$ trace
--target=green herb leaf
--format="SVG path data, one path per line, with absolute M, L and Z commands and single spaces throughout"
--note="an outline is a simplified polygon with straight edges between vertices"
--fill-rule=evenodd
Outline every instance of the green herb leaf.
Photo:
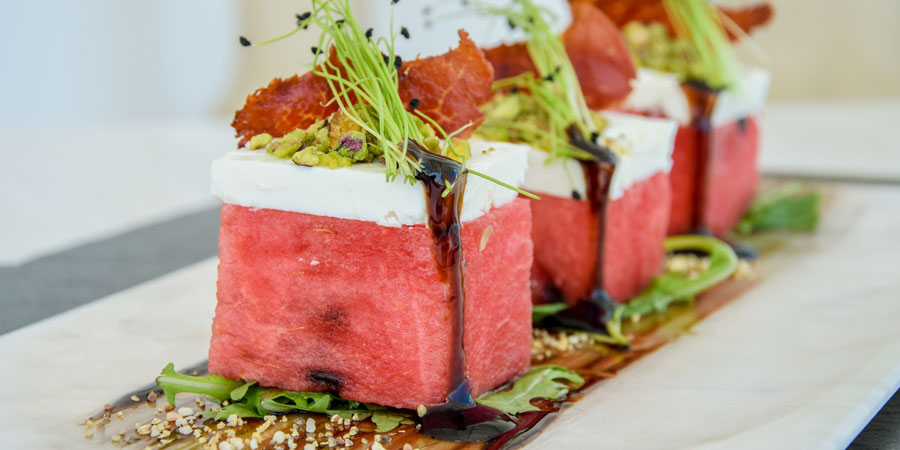
M 517 414 L 522 412 L 540 410 L 530 402 L 535 399 L 557 400 L 568 393 L 570 389 L 576 389 L 584 385 L 584 379 L 576 373 L 563 367 L 550 365 L 533 367 L 523 376 L 514 382 L 508 390 L 485 395 L 477 399 L 479 403 L 499 410 L 509 414 Z
M 242 403 L 234 403 L 220 409 L 212 418 L 215 420 L 225 420 L 232 415 L 235 415 L 242 418 L 262 418 L 264 414 L 259 414 L 252 406 Z
M 391 410 L 377 410 L 372 413 L 371 420 L 375 423 L 376 427 L 375 432 L 380 433 L 390 431 L 399 426 L 401 422 L 408 418 L 410 416 Z
M 663 312 L 671 304 L 678 301 L 691 301 L 695 295 L 700 293 L 728 278 L 737 267 L 738 259 L 733 249 L 727 244 L 715 238 L 697 235 L 684 235 L 667 238 L 665 244 L 666 250 L 670 252 L 694 250 L 708 254 L 710 259 L 709 269 L 694 279 L 689 279 L 679 274 L 664 274 L 655 278 L 648 287 L 639 295 L 621 307 L 620 317 L 623 319 L 638 315 Z
M 221 402 L 230 398 L 231 392 L 245 383 L 243 382 L 224 378 L 217 375 L 209 375 L 201 377 L 191 376 L 177 373 L 174 369 L 173 363 L 169 363 L 162 371 L 160 376 L 156 380 L 157 385 L 162 388 L 169 403 L 174 406 L 176 394 L 184 392 L 205 395 L 213 398 Z
M 761 192 L 736 229 L 738 233 L 747 234 L 765 231 L 782 230 L 809 232 L 813 231 L 817 228 L 819 220 L 820 194 L 800 183 L 787 183 L 770 191 Z
M 569 304 L 563 303 L 550 303 L 546 304 L 542 304 L 533 306 L 532 313 L 532 319 L 533 323 L 537 323 L 549 316 L 551 316 L 567 308 Z
M 231 391 L 230 395 L 231 401 L 238 401 L 242 399 L 247 393 L 248 389 L 252 386 L 256 384 L 256 382 L 248 382 L 235 389 Z
M 298 412 L 318 413 L 330 416 L 336 415 L 349 420 L 354 414 L 361 420 L 371 417 L 380 432 L 390 431 L 411 417 L 410 413 L 393 408 L 347 400 L 330 393 L 313 393 L 286 391 L 258 386 L 255 382 L 246 382 L 239 380 L 229 380 L 216 375 L 211 375 L 200 377 L 176 373 L 173 364 L 169 363 L 163 370 L 162 374 L 157 379 L 157 383 L 164 391 L 169 402 L 174 405 L 175 394 L 183 392 L 206 395 L 222 402 L 229 399 L 234 402 L 224 407 L 217 413 L 204 413 L 208 417 L 212 417 L 216 420 L 223 420 L 234 414 L 243 418 L 258 418 L 271 414 Z

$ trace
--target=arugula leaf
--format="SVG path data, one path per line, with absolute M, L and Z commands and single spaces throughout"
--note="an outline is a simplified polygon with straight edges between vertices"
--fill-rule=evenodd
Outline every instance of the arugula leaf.
M 163 370 L 162 374 L 157 379 L 157 384 L 163 389 L 167 399 L 174 406 L 175 394 L 184 392 L 207 395 L 221 402 L 231 399 L 232 403 L 223 407 L 217 412 L 207 411 L 203 415 L 219 420 L 224 420 L 233 414 L 243 418 L 259 418 L 271 414 L 298 412 L 318 413 L 330 416 L 337 415 L 347 420 L 355 415 L 361 420 L 371 418 L 376 425 L 378 433 L 392 430 L 402 423 L 408 423 L 411 413 L 378 405 L 347 400 L 330 393 L 311 393 L 286 391 L 258 386 L 255 382 L 245 382 L 241 380 L 229 380 L 216 375 L 200 377 L 176 373 L 173 364 L 169 363 Z
M 238 401 L 242 399 L 247 393 L 248 389 L 252 386 L 256 384 L 256 382 L 248 382 L 237 388 L 231 391 L 229 395 L 232 401 Z
M 212 416 L 212 411 L 205 411 L 204 414 L 209 413 L 214 420 L 225 420 L 232 415 L 236 415 L 243 418 L 261 418 L 265 415 L 260 413 L 250 405 L 243 403 L 232 403 L 227 406 L 222 408 Z
M 568 304 L 559 302 L 561 303 L 551 303 L 536 305 L 533 306 L 532 313 L 532 319 L 533 323 L 537 323 L 549 316 L 551 316 L 567 308 Z
M 375 423 L 376 427 L 375 432 L 380 433 L 386 432 L 392 430 L 400 425 L 401 422 L 408 418 L 408 415 L 403 414 L 389 410 L 377 410 L 372 413 L 371 420 Z
M 817 228 L 819 217 L 820 194 L 797 182 L 785 184 L 769 191 L 761 192 L 736 228 L 737 232 L 743 234 L 774 230 L 787 230 L 807 232 L 813 231 Z
M 238 380 L 230 380 L 217 375 L 209 375 L 201 377 L 191 376 L 177 373 L 174 369 L 173 363 L 169 363 L 162 371 L 160 376 L 156 380 L 157 385 L 162 388 L 169 403 L 174 406 L 176 394 L 184 392 L 206 395 L 215 399 L 221 402 L 230 398 L 231 392 L 245 383 Z
M 695 295 L 706 290 L 731 276 L 737 266 L 738 259 L 733 249 L 727 244 L 717 239 L 705 236 L 695 235 L 683 235 L 667 238 L 665 242 L 666 250 L 670 252 L 693 250 L 698 250 L 707 254 L 710 259 L 710 266 L 706 271 L 695 278 L 689 279 L 679 274 L 664 274 L 656 277 L 642 293 L 621 307 L 623 309 L 622 318 L 627 318 L 637 315 L 662 312 L 672 303 L 678 301 L 691 301 Z
M 531 404 L 531 399 L 541 399 L 556 400 L 568 393 L 570 389 L 576 389 L 584 385 L 584 379 L 576 373 L 563 367 L 549 365 L 533 367 L 526 374 L 514 382 L 510 389 L 485 395 L 477 399 L 479 403 L 499 410 L 509 414 L 517 414 L 522 412 L 539 410 L 539 408 Z M 567 381 L 568 385 L 564 383 L 558 380 Z

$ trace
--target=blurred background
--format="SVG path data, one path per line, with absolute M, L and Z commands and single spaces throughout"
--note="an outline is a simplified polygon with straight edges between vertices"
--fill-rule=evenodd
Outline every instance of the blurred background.
M 0 168 L 0 266 L 17 266 L 44 256 L 142 226 L 213 208 L 216 203 L 207 190 L 209 161 L 236 146 L 229 120 L 250 92 L 276 78 L 307 70 L 316 36 L 313 29 L 268 47 L 244 48 L 237 43 L 239 34 L 257 42 L 293 29 L 296 14 L 310 9 L 308 0 L 78 0 L 5 1 L 0 6 L 2 69 L 0 73 L 0 136 L 6 143 Z M 769 117 L 762 166 L 770 172 L 892 179 L 900 176 L 900 164 L 866 156 L 865 149 L 889 150 L 896 145 L 876 135 L 900 122 L 900 0 L 773 0 L 776 13 L 773 23 L 754 34 L 754 43 L 764 51 L 773 76 Z M 434 27 L 426 30 L 423 7 L 442 8 L 453 1 L 401 0 L 396 10 L 396 23 L 408 26 L 414 37 L 400 48 L 405 57 L 442 51 L 456 42 L 455 28 L 466 26 L 481 44 L 493 44 L 506 27 L 470 16 L 433 21 Z M 389 0 L 354 0 L 359 20 L 386 34 L 390 16 Z M 827 149 L 860 147 L 858 157 L 847 158 Z M 566 16 L 560 0 L 544 0 L 549 4 Z M 771 142 L 776 141 L 783 147 L 774 152 Z M 753 3 L 728 0 L 727 5 Z M 856 117 L 853 127 L 846 125 L 850 117 Z

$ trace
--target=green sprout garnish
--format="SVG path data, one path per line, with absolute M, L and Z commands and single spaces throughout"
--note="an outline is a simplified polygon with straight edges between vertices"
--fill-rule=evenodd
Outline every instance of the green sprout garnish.
M 498 96 L 498 101 L 503 101 L 504 97 L 524 97 L 520 101 L 519 107 L 538 114 L 535 121 L 540 127 L 521 124 L 518 117 L 488 112 L 484 123 L 478 131 L 487 137 L 512 134 L 536 145 L 551 153 L 553 158 L 565 158 L 592 159 L 591 155 L 571 144 L 566 130 L 574 125 L 587 139 L 597 131 L 591 112 L 586 102 L 576 73 L 560 36 L 552 30 L 552 24 L 556 19 L 549 9 L 536 5 L 530 0 L 512 0 L 507 7 L 496 7 L 475 3 L 477 12 L 505 17 L 511 27 L 523 30 L 526 36 L 526 47 L 537 72 L 537 76 L 529 72 L 494 82 L 494 91 L 513 91 L 505 96 Z M 487 108 L 499 106 L 496 101 Z
M 678 37 L 683 39 L 689 44 L 696 61 L 692 63 L 701 76 L 692 73 L 692 78 L 703 82 L 713 89 L 734 88 L 740 89 L 738 65 L 729 39 L 722 25 L 718 10 L 706 0 L 664 0 L 664 4 Z
M 390 37 L 374 37 L 371 29 L 363 31 L 353 16 L 349 0 L 312 0 L 312 11 L 298 16 L 297 27 L 288 33 L 257 44 L 252 44 L 243 37 L 241 41 L 244 45 L 265 45 L 279 41 L 313 25 L 323 30 L 317 44 L 314 48 L 313 73 L 326 79 L 333 97 L 331 101 L 337 104 L 341 116 L 350 121 L 372 139 L 367 140 L 368 152 L 384 160 L 387 182 L 399 177 L 413 185 L 420 163 L 407 155 L 407 150 L 410 139 L 433 151 L 442 138 L 443 143 L 437 153 L 461 161 L 465 170 L 468 149 L 458 149 L 454 136 L 468 126 L 448 134 L 431 118 L 419 111 L 409 112 L 399 94 L 399 72 L 403 63 L 394 50 L 399 32 L 393 30 L 393 16 Z M 287 148 L 282 157 L 300 154 L 294 161 L 303 165 L 321 165 L 320 157 L 328 156 L 326 151 L 296 153 L 297 148 Z M 339 167 L 346 161 L 331 154 L 328 167 Z M 524 190 L 501 184 L 519 193 L 527 194 Z

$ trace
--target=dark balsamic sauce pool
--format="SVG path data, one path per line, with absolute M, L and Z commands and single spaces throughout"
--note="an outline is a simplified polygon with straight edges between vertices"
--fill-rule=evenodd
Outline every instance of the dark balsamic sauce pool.
M 593 156 L 594 160 L 580 161 L 586 182 L 586 199 L 595 218 L 597 235 L 595 251 L 596 257 L 593 288 L 588 297 L 579 301 L 575 305 L 548 317 L 538 325 L 543 328 L 567 328 L 606 333 L 605 324 L 612 318 L 612 314 L 617 305 L 607 294 L 604 287 L 604 265 L 606 222 L 606 215 L 612 178 L 616 168 L 616 157 L 609 149 L 587 139 L 578 127 L 571 125 L 566 131 L 571 144 Z
M 441 279 L 449 284 L 450 290 L 447 302 L 450 311 L 451 339 L 454 343 L 451 355 L 450 379 L 453 389 L 444 404 L 431 408 L 421 419 L 421 432 L 430 438 L 459 442 L 483 442 L 491 440 L 515 428 L 516 424 L 513 419 L 500 411 L 475 402 L 467 375 L 464 342 L 464 309 L 465 297 L 461 233 L 462 224 L 459 216 L 467 179 L 460 162 L 423 150 L 416 142 L 409 140 L 406 152 L 416 160 L 421 167 L 415 178 L 424 185 L 429 227 L 434 238 L 433 251 Z

